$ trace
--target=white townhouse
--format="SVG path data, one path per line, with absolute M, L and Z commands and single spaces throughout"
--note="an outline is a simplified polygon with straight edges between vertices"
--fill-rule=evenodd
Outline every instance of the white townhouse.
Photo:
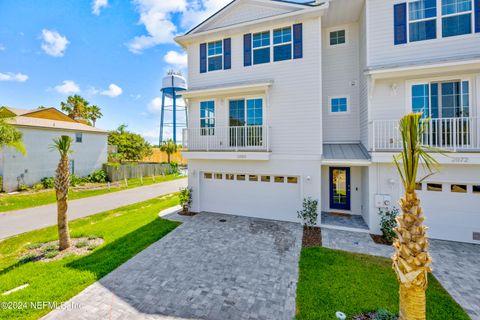
M 189 184 L 193 190 L 193 211 L 208 211 L 298 222 L 297 213 L 306 197 L 319 200 L 320 225 L 380 234 L 378 211 L 383 207 L 395 205 L 402 192 L 401 182 L 392 164 L 392 157 L 401 149 L 398 122 L 401 116 L 411 111 L 422 111 L 426 119 L 431 118 L 423 144 L 449 151 L 445 156 L 436 155 L 442 165 L 441 171 L 418 184 L 418 191 L 423 202 L 430 237 L 480 244 L 480 0 L 329 0 L 303 3 L 275 0 L 235 0 L 177 40 L 188 52 L 189 88 L 183 95 L 188 101 L 188 128 L 184 130 L 185 156 L 189 161 Z

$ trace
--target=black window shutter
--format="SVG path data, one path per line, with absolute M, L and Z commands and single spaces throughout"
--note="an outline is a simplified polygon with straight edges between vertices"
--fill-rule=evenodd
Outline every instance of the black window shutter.
M 407 3 L 402 3 L 394 5 L 394 44 L 396 45 L 403 44 L 407 43 Z
M 251 66 L 252 62 L 252 51 L 251 38 L 251 34 L 244 34 L 244 66 Z
M 475 31 L 476 33 L 480 33 L 480 0 L 475 0 Z
M 207 72 L 207 60 L 206 53 L 207 55 L 206 48 L 206 43 L 201 43 L 200 46 L 200 73 L 203 73 Z
M 224 52 L 224 69 L 231 69 L 231 38 L 228 38 L 223 40 Z
M 294 24 L 293 27 L 293 57 L 294 59 L 298 59 L 303 57 L 303 39 L 302 24 L 300 23 L 298 24 Z

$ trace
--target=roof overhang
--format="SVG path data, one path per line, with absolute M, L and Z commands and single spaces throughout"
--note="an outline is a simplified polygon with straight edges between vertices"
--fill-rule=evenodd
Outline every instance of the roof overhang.
M 291 19 L 297 17 L 302 16 L 302 18 L 310 18 L 322 16 L 329 7 L 329 3 L 327 2 L 317 6 L 303 6 L 301 10 L 286 13 L 255 20 L 231 25 L 201 32 L 188 33 L 184 35 L 175 37 L 174 40 L 184 48 L 192 41 L 197 41 L 198 39 L 207 38 L 213 34 L 223 33 L 228 34 L 231 30 L 235 30 L 235 33 L 239 33 L 246 32 L 252 28 L 252 26 L 263 24 L 267 22 L 273 23 Z
M 416 75 L 417 76 L 425 74 L 426 75 L 438 74 L 452 72 L 469 71 L 480 70 L 480 57 L 478 58 L 468 59 L 452 61 L 448 61 L 426 64 L 409 65 L 399 66 L 370 68 L 365 71 L 365 74 L 371 77 L 372 79 L 377 80 L 401 77 Z
M 249 83 L 243 83 L 220 86 L 205 87 L 201 88 L 188 90 L 181 93 L 182 97 L 188 99 L 193 98 L 210 97 L 217 96 L 234 94 L 239 93 L 262 92 L 266 92 L 271 85 L 273 84 L 273 80 L 268 80 L 263 82 Z

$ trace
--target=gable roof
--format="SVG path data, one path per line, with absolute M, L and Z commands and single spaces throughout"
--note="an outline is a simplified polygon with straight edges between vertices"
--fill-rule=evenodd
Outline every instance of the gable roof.
M 195 34 L 200 34 L 207 31 L 234 26 L 242 23 L 253 22 L 257 20 L 283 15 L 317 7 L 325 4 L 314 1 L 300 3 L 284 0 L 233 0 L 225 6 L 208 18 L 190 30 L 182 36 L 177 37 L 176 39 L 179 43 L 185 36 L 192 36 Z M 245 7 L 242 11 L 242 6 Z
M 11 118 L 7 121 L 13 125 L 25 127 L 32 127 L 56 129 L 71 130 L 75 131 L 88 132 L 107 133 L 107 131 L 82 123 L 71 118 L 55 108 L 50 108 L 33 110 L 19 109 L 7 107 L 0 107 L 0 117 Z

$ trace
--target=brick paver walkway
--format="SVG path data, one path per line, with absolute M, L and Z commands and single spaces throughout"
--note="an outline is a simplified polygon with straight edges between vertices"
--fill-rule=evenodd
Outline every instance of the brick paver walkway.
M 208 213 L 202 213 L 191 218 L 183 218 L 184 223 L 175 230 L 69 301 L 82 308 L 74 310 L 57 310 L 47 315 L 45 319 L 191 319 L 225 320 L 232 319 L 255 319 L 290 320 L 294 318 L 296 285 L 298 277 L 298 263 L 301 246 L 302 227 L 298 224 Z

